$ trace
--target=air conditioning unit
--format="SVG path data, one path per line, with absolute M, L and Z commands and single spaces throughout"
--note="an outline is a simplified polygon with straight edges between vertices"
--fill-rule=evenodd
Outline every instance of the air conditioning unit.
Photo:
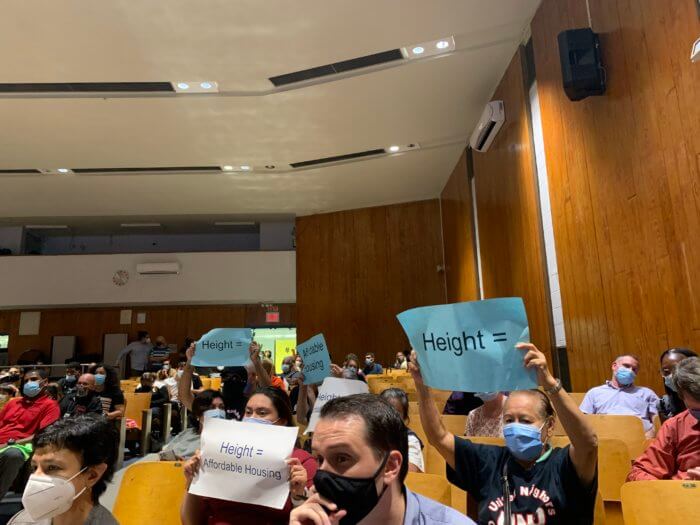
M 176 275 L 180 273 L 181 268 L 179 262 L 164 262 L 162 263 L 141 263 L 136 265 L 137 274 L 144 276 L 163 275 Z
M 470 140 L 470 146 L 474 151 L 483 152 L 487 151 L 505 121 L 505 114 L 503 100 L 490 101 L 486 106 L 478 123 L 476 128 L 472 134 Z

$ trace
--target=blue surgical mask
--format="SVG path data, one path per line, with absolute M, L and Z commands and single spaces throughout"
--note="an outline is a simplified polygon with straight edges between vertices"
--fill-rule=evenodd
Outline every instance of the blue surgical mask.
M 491 401 L 497 398 L 499 394 L 499 392 L 479 392 L 474 394 L 475 396 L 485 402 Z
M 275 423 L 280 419 L 278 417 L 278 419 L 274 421 L 270 421 L 265 419 L 261 419 L 252 417 L 244 417 L 241 422 L 248 423 L 254 423 L 258 424 L 271 425 Z
M 288 364 L 284 364 L 281 366 L 283 374 L 284 373 L 288 373 L 290 370 L 290 365 Z
M 65 381 L 68 383 L 73 383 L 77 381 L 77 380 L 76 376 L 72 375 L 66 375 L 65 377 Z
M 371 366 L 374 362 L 375 361 L 371 358 L 366 358 L 365 361 L 365 365 L 367 366 Z
M 23 387 L 23 391 L 24 395 L 31 398 L 36 397 L 40 393 L 42 388 L 38 381 L 27 381 Z
M 688 409 L 689 412 L 695 419 L 700 421 L 700 409 Z
M 615 373 L 615 376 L 619 384 L 623 386 L 629 386 L 633 384 L 636 377 L 635 373 L 632 369 L 620 366 Z
M 667 388 L 672 391 L 675 392 L 676 390 L 672 380 L 672 374 L 667 374 L 669 375 L 664 376 L 664 383 Z
M 221 409 L 215 409 L 217 408 L 213 409 L 210 409 L 204 412 L 203 415 L 204 418 L 225 419 L 226 419 L 226 414 L 225 410 Z
M 541 431 L 544 425 L 538 428 L 531 425 L 514 422 L 504 425 L 503 429 L 503 433 L 508 450 L 518 459 L 522 461 L 533 461 L 539 457 L 542 453 L 543 445 L 541 438 Z
M 95 381 L 96 385 L 103 385 L 105 382 L 106 378 L 106 374 L 95 374 Z
M 347 367 L 347 368 L 350 372 L 354 374 L 357 373 L 357 367 L 351 366 Z

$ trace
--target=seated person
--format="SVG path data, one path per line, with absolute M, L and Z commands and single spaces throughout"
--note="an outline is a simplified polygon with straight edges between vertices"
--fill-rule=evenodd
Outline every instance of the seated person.
M 288 385 L 296 384 L 298 382 L 296 381 L 300 376 L 301 372 L 296 366 L 296 360 L 295 356 L 288 356 L 283 359 L 282 366 L 282 372 L 280 375 L 281 378 L 286 381 Z
M 317 468 L 315 459 L 302 449 L 295 447 L 287 461 L 290 466 L 290 496 L 282 510 L 262 506 L 198 496 L 187 493 L 181 507 L 181 517 L 183 525 L 208 524 L 225 525 L 229 524 L 244 525 L 276 524 L 285 525 L 289 522 L 289 516 L 293 503 L 301 503 L 301 499 L 306 496 L 307 488 L 310 487 Z M 250 398 L 246 406 L 243 422 L 263 422 L 280 426 L 294 426 L 288 395 L 275 387 L 266 387 L 258 390 Z M 201 457 L 198 453 L 190 459 L 185 466 L 185 473 L 189 486 L 201 463 Z
M 480 437 L 502 437 L 503 433 L 503 408 L 507 398 L 503 392 L 480 392 L 473 394 L 484 403 L 468 413 L 465 431 L 465 436 Z
M 159 454 L 160 461 L 173 461 L 186 460 L 193 456 L 196 451 L 200 449 L 200 437 L 205 418 L 215 418 L 226 419 L 226 414 L 224 401 L 222 395 L 219 391 L 211 390 L 204 390 L 195 396 L 192 405 L 191 414 L 196 426 L 191 427 L 180 433 L 169 442 Z
M 122 418 L 124 414 L 125 404 L 124 396 L 120 386 L 116 370 L 111 366 L 104 364 L 100 364 L 90 368 L 93 372 L 95 377 L 95 391 L 100 399 L 103 407 L 103 414 L 110 420 L 118 420 Z
M 335 364 L 331 364 L 331 374 L 335 377 L 347 379 L 362 380 L 360 381 L 367 382 L 363 372 L 359 368 L 359 362 L 357 356 L 354 354 L 348 354 L 346 357 L 342 367 Z
M 32 440 L 37 432 L 60 418 L 60 411 L 58 403 L 47 395 L 46 388 L 48 382 L 46 370 L 29 370 L 24 376 L 24 383 L 22 387 L 22 397 L 12 399 L 0 411 L 0 499 L 2 499 L 29 458 L 32 451 Z
M 534 389 L 509 392 L 503 411 L 503 431 L 505 446 L 478 444 L 466 438 L 457 437 L 445 429 L 429 389 L 424 383 L 418 366 L 413 362 L 408 365 L 416 384 L 421 422 L 430 443 L 447 462 L 447 479 L 477 499 L 479 523 L 535 523 L 551 525 L 589 525 L 593 523 L 594 509 L 597 490 L 597 434 L 570 396 L 563 390 L 561 382 L 551 375 L 545 356 L 531 343 L 519 343 L 514 351 L 524 352 L 523 364 L 525 368 L 536 370 L 538 384 L 543 390 Z M 563 448 L 554 448 L 549 444 L 557 416 L 572 443 Z M 511 495 L 508 505 L 503 505 L 505 487 Z
M 401 351 L 400 351 L 396 353 L 396 359 L 393 368 L 398 369 L 403 369 L 403 370 L 407 369 L 407 362 L 406 355 Z
M 409 428 L 410 419 L 409 414 L 409 401 L 405 391 L 398 388 L 390 388 L 380 392 L 380 398 L 389 403 L 401 416 L 407 428 L 408 436 L 408 454 L 409 472 L 424 472 L 425 470 L 423 455 L 422 451 L 424 446 L 417 434 Z
M 660 359 L 660 369 L 664 382 L 665 395 L 661 397 L 657 406 L 659 418 L 662 423 L 667 419 L 683 412 L 686 408 L 676 391 L 671 378 L 676 365 L 681 361 L 689 357 L 695 357 L 698 355 L 691 350 L 683 348 L 672 348 L 662 353 Z
M 49 382 L 46 386 L 46 392 L 49 397 L 54 400 L 60 403 L 64 396 L 62 390 L 60 386 L 57 382 Z
M 59 405 L 62 417 L 71 417 L 88 413 L 92 413 L 102 415 L 103 411 L 102 403 L 100 398 L 95 391 L 95 375 L 88 373 L 80 376 L 77 382 L 77 386 L 71 394 L 64 396 Z
M 99 503 L 99 497 L 105 490 L 112 477 L 117 454 L 118 436 L 114 427 L 103 417 L 90 414 L 78 416 L 69 420 L 60 420 L 38 432 L 33 440 L 34 453 L 31 460 L 33 471 L 25 488 L 22 500 L 24 509 L 10 520 L 9 525 L 23 525 L 27 524 L 46 525 L 118 525 L 111 513 Z
M 66 365 L 66 376 L 58 380 L 59 387 L 60 386 L 64 396 L 67 396 L 75 391 L 80 374 L 82 369 L 80 363 L 76 362 L 72 362 Z
M 135 393 L 151 393 L 151 408 L 156 408 L 160 409 L 165 403 L 169 402 L 169 393 L 166 385 L 156 386 L 156 374 L 152 372 L 146 372 L 142 374 L 140 381 L 140 385 L 135 389 Z
M 446 402 L 442 413 L 446 415 L 468 415 L 473 410 L 484 404 L 474 393 L 468 392 L 462 392 L 454 391 L 449 397 Z
M 374 353 L 368 352 L 365 357 L 363 372 L 365 376 L 370 375 L 376 375 L 383 374 L 383 368 L 380 364 L 376 362 Z
M 587 392 L 580 406 L 582 412 L 589 414 L 634 415 L 642 420 L 647 437 L 653 437 L 654 432 L 653 419 L 657 412 L 658 397 L 651 389 L 633 385 L 639 369 L 639 359 L 633 355 L 621 355 L 612 363 L 612 378 L 603 385 L 593 388 Z
M 700 358 L 692 357 L 683 360 L 676 366 L 672 379 L 675 390 L 683 401 L 687 409 L 681 413 L 668 419 L 661 427 L 656 437 L 641 456 L 634 461 L 632 469 L 627 479 L 631 481 L 645 480 L 682 479 L 700 480 Z
M 165 361 L 168 361 L 170 353 L 170 348 L 168 347 L 166 339 L 162 336 L 158 336 L 155 341 L 155 345 L 150 350 L 148 356 L 148 362 L 149 370 L 155 372 L 162 369 Z
M 342 523 L 370 525 L 398 524 L 454 525 L 473 524 L 471 520 L 457 511 L 413 492 L 404 483 L 408 470 L 408 445 L 407 430 L 398 412 L 373 394 L 358 394 L 329 400 L 323 407 L 315 431 L 312 448 L 319 464 L 315 477 L 313 493 L 304 503 L 293 510 L 289 521 L 290 525 L 318 525 Z

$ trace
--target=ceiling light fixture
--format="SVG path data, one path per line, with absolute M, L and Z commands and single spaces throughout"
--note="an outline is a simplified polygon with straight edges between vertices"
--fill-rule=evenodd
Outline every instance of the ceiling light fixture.
M 265 168 L 270 170 L 275 169 L 275 165 L 266 165 Z
M 412 49 L 413 54 L 418 55 L 423 54 L 425 50 L 424 47 L 420 46 L 417 46 Z
M 171 83 L 176 93 L 214 93 L 218 92 L 218 83 L 213 81 L 177 81 Z
M 438 55 L 450 52 L 455 50 L 455 43 L 453 35 L 440 39 L 411 45 L 401 48 L 402 53 L 406 59 L 424 58 Z
M 235 168 L 231 165 L 223 165 L 225 166 L 221 166 L 222 171 L 233 171 L 234 169 Z
M 386 148 L 386 152 L 389 154 L 399 153 L 399 152 L 403 153 L 415 149 L 419 149 L 419 145 L 416 143 L 408 143 L 410 144 L 398 145 L 392 145 Z
M 47 169 L 39 169 L 39 171 L 43 174 L 69 174 L 73 173 L 73 170 L 68 168 L 51 168 Z
M 240 168 L 243 171 L 250 171 L 251 169 L 252 168 L 248 165 L 241 165 Z
M 436 48 L 437 48 L 441 50 L 445 49 L 449 47 L 449 42 L 445 40 L 441 40 L 436 43 Z
M 393 145 L 388 148 L 389 152 L 394 153 L 398 152 L 400 150 L 400 146 L 396 145 Z
M 67 225 L 58 225 L 40 224 L 36 224 L 34 225 L 25 225 L 26 230 L 27 229 L 47 229 L 45 230 L 52 229 L 67 229 L 70 227 Z
M 177 84 L 177 87 L 181 90 L 185 90 L 189 89 L 189 84 L 182 82 L 181 82 Z
M 162 225 L 159 223 L 122 223 L 120 226 L 123 228 L 150 228 L 159 227 Z
M 59 173 L 66 174 L 71 172 L 71 170 L 67 168 L 58 168 L 57 171 Z

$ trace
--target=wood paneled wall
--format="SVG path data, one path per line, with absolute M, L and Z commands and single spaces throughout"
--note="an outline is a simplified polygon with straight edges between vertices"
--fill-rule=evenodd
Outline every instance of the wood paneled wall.
M 477 214 L 484 294 L 484 298 L 515 296 L 523 297 L 527 311 L 532 342 L 551 356 L 553 345 L 553 333 L 540 216 L 537 184 L 529 122 L 528 98 L 523 76 L 524 53 L 518 49 L 491 99 L 504 101 L 506 121 L 487 153 L 474 152 L 473 158 Z
M 460 158 L 441 194 L 441 216 L 443 232 L 446 294 L 448 303 L 478 300 L 479 296 L 478 271 L 476 264 L 475 241 L 474 236 L 472 195 L 471 186 L 467 171 L 467 156 L 466 151 Z
M 393 363 L 396 351 L 407 349 L 408 342 L 394 315 L 411 307 L 445 303 L 444 276 L 436 270 L 442 263 L 442 243 L 438 200 L 425 201 L 301 217 L 296 220 L 297 247 L 297 301 L 298 339 L 302 341 L 320 332 L 324 334 L 334 361 L 339 362 L 348 353 L 374 352 L 382 364 Z
M 197 338 L 211 329 L 218 327 L 233 327 L 292 326 L 296 324 L 296 307 L 292 304 L 280 305 L 280 323 L 265 325 L 265 311 L 260 305 L 186 306 L 172 306 L 122 307 L 132 310 L 132 323 L 128 325 L 120 324 L 120 308 L 89 308 L 51 309 L 41 311 L 40 334 L 33 336 L 18 336 L 20 311 L 0 311 L 0 332 L 10 333 L 9 354 L 10 362 L 15 362 L 19 355 L 30 349 L 40 350 L 49 357 L 51 349 L 52 337 L 58 335 L 74 335 L 78 337 L 78 355 L 101 354 L 104 334 L 109 333 L 129 333 L 130 340 L 135 338 L 138 331 L 143 330 L 149 331 L 152 337 L 163 335 L 169 343 L 176 344 L 180 347 L 188 336 Z M 137 312 L 145 312 L 147 321 L 143 324 L 136 324 Z
M 531 23 L 562 297 L 571 375 L 574 388 L 581 391 L 600 383 L 610 375 L 610 364 L 615 356 L 629 351 L 643 357 L 639 382 L 661 390 L 658 363 L 659 352 L 671 346 L 690 346 L 700 351 L 700 65 L 689 62 L 690 46 L 700 33 L 700 23 L 694 0 L 589 0 L 593 30 L 599 33 L 608 82 L 606 95 L 571 103 L 563 93 L 556 35 L 562 30 L 589 26 L 585 0 L 544 0 Z

